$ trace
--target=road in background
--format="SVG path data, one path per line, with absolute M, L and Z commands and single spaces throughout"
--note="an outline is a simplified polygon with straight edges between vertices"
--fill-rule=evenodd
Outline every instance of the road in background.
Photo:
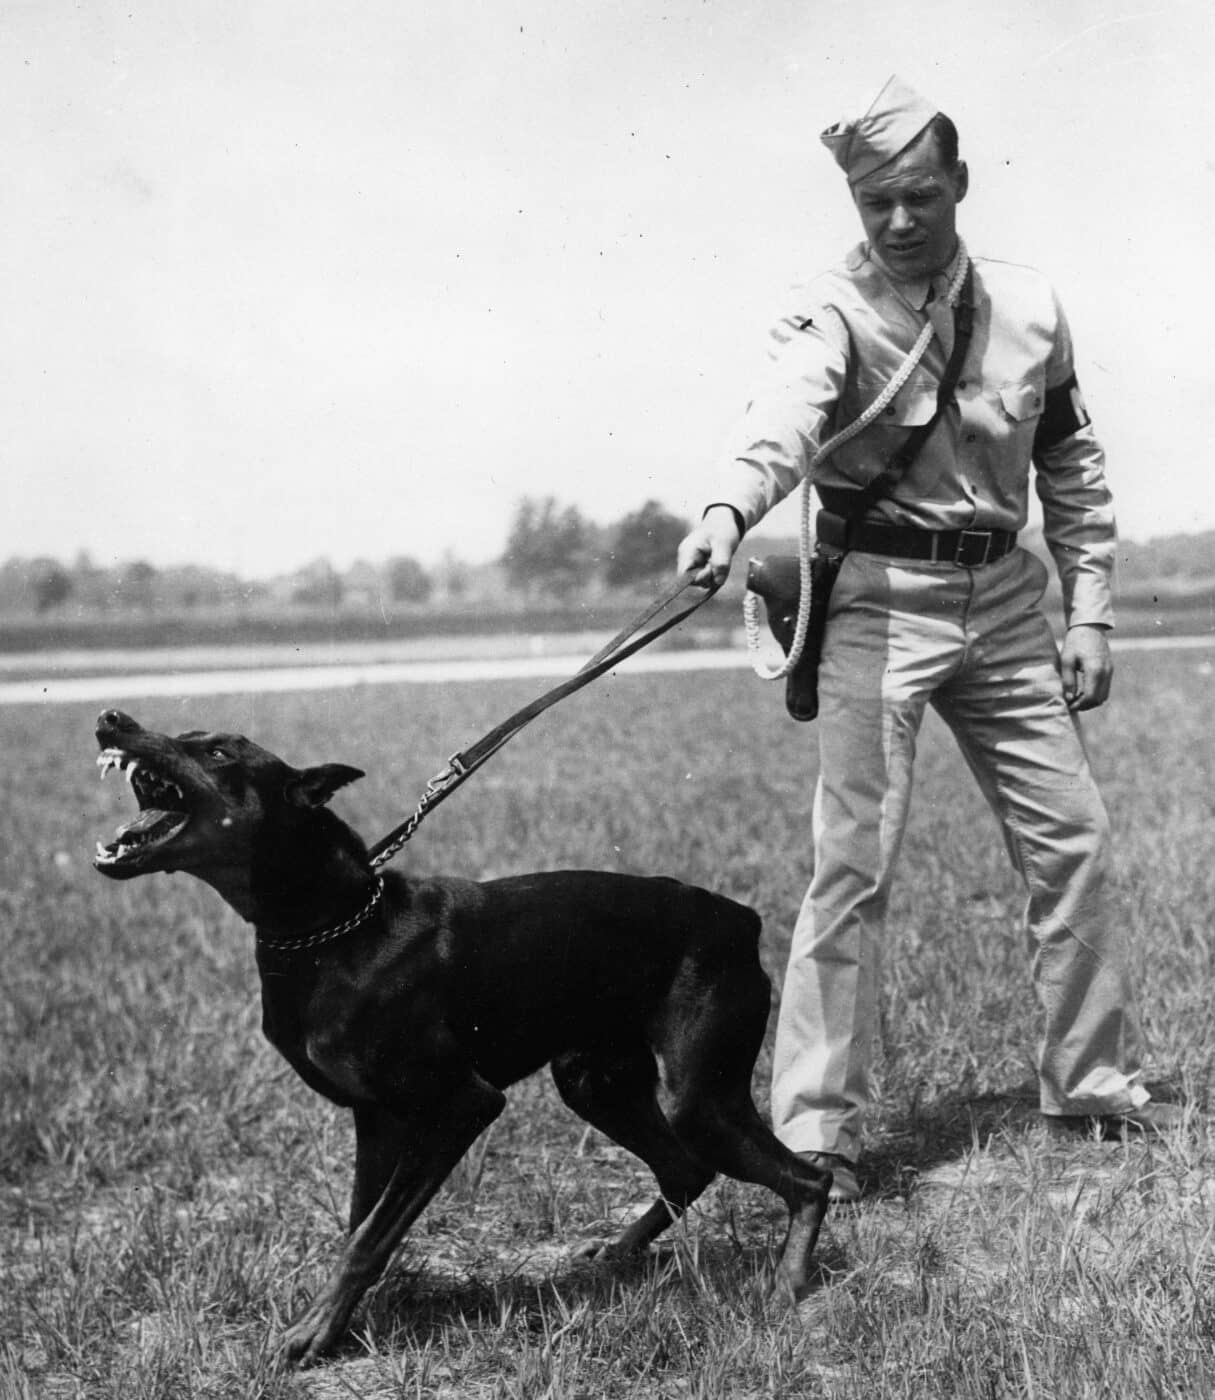
M 572 675 L 594 650 L 598 640 L 578 637 L 587 650 L 547 651 L 561 640 L 568 649 L 572 639 L 531 639 L 529 655 L 506 657 L 443 656 L 403 661 L 366 660 L 304 665 L 253 665 L 196 670 L 175 668 L 186 659 L 171 651 L 157 655 L 162 669 L 145 671 L 116 669 L 89 675 L 45 675 L 0 682 L 0 704 L 37 704 L 93 701 L 114 704 L 137 698 L 338 689 L 377 684 L 439 684 L 512 679 L 558 679 Z M 742 647 L 644 651 L 628 659 L 622 668 L 636 673 L 734 669 L 749 666 L 748 654 Z M 1208 650 L 1215 646 L 1215 634 L 1201 636 L 1112 639 L 1115 651 L 1178 650 Z

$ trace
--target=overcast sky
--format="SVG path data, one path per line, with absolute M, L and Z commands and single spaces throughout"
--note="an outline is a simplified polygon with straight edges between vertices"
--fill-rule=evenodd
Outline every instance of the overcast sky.
M 1124 535 L 1215 527 L 1210 409 L 1215 403 L 1212 256 L 1215 245 L 1215 21 L 1210 0 L 1021 0 L 1013 6 L 939 0 L 899 5 L 862 0 L 602 0 L 124 0 L 0 2 L 0 469 L 0 556 L 90 552 L 97 562 L 199 560 L 257 576 L 326 554 L 339 564 L 397 555 L 495 557 L 520 496 L 552 494 L 607 522 L 654 496 L 676 512 L 699 512 L 715 453 L 755 374 L 768 321 L 790 281 L 833 263 L 860 235 L 844 184 L 816 133 L 860 108 L 894 70 L 955 116 L 973 177 L 961 224 L 971 251 L 1038 266 L 1057 284 L 1075 330 L 1082 388 L 1107 446 Z

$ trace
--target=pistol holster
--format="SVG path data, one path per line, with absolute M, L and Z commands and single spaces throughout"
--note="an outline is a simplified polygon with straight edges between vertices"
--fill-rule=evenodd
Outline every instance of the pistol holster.
M 795 720 L 809 722 L 818 714 L 818 672 L 826 624 L 830 593 L 842 561 L 841 554 L 816 554 L 811 558 L 811 603 L 808 629 L 800 659 L 786 679 L 786 708 Z M 800 594 L 800 565 L 797 555 L 771 555 L 749 561 L 747 587 L 764 601 L 770 629 L 787 656 L 795 633 Z

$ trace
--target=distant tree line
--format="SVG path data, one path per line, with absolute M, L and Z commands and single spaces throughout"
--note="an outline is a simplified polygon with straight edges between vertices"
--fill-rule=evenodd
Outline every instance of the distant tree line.
M 449 554 L 430 569 L 411 556 L 398 556 L 376 564 L 361 561 L 342 571 L 322 557 L 280 577 L 251 580 L 198 564 L 158 567 L 140 559 L 102 566 L 82 551 L 70 563 L 51 557 L 13 558 L 0 565 L 0 615 L 51 617 L 67 614 L 192 614 L 297 608 L 328 610 L 419 609 L 435 604 L 489 606 L 507 594 L 526 601 L 648 586 L 673 568 L 676 547 L 688 524 L 652 499 L 607 527 L 590 521 L 574 506 L 560 504 L 554 497 L 525 498 L 517 504 L 503 557 L 487 565 L 469 565 Z
M 376 564 L 360 561 L 341 571 L 321 557 L 284 576 L 251 580 L 198 564 L 158 567 L 139 559 L 101 566 L 83 552 L 67 563 L 50 557 L 14 558 L 0 565 L 0 615 L 12 617 L 122 614 L 179 615 L 310 609 L 316 611 L 408 611 L 437 605 L 483 609 L 592 596 L 609 590 L 647 590 L 672 572 L 676 549 L 689 523 L 652 499 L 608 526 L 592 522 L 576 507 L 549 496 L 518 501 L 501 558 L 488 564 L 470 565 L 449 554 L 429 569 L 411 556 L 397 556 Z M 1215 530 L 1139 543 L 1124 541 L 1119 545 L 1118 578 L 1124 597 L 1184 595 L 1215 586 Z
M 510 586 L 528 595 L 547 590 L 569 592 L 590 587 L 624 588 L 650 583 L 673 570 L 677 545 L 689 528 L 686 520 L 667 511 L 658 501 L 650 500 L 608 528 L 593 525 L 572 505 L 563 506 L 552 496 L 541 499 L 524 498 L 517 507 L 502 562 Z

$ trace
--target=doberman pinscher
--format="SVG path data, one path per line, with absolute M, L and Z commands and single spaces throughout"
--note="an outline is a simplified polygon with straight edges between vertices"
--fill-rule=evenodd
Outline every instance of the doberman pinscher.
M 364 1291 L 378 1279 L 403 1236 L 472 1142 L 503 1111 L 506 1088 L 548 1063 L 563 1100 L 592 1125 L 648 1163 L 657 1178 L 660 1198 L 599 1253 L 612 1257 L 642 1250 L 701 1194 L 717 1172 L 770 1188 L 786 1202 L 791 1217 L 777 1277 L 794 1297 L 806 1289 L 810 1258 L 826 1208 L 831 1173 L 810 1166 L 782 1146 L 763 1123 L 750 1097 L 750 1079 L 769 1013 L 769 982 L 758 959 L 759 918 L 752 909 L 672 879 L 576 870 L 483 881 L 374 874 L 362 839 L 325 805 L 340 788 L 364 775 L 356 768 L 330 763 L 298 770 L 241 735 L 193 731 L 174 737 L 146 730 L 125 714 L 109 709 L 97 721 L 101 771 L 123 770 L 141 810 L 94 859 L 98 871 L 117 879 L 179 869 L 208 883 L 255 928 L 265 1034 L 311 1088 L 353 1112 L 357 1151 L 347 1239 L 334 1272 L 282 1342 L 287 1361 L 310 1362 L 337 1343 Z

